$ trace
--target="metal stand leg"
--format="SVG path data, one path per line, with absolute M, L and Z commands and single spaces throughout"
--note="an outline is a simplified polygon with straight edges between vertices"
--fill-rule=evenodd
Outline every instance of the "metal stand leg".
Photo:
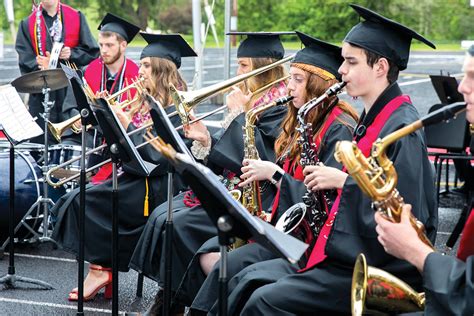
M 227 269 L 227 252 L 228 246 L 232 244 L 233 238 L 229 233 L 231 232 L 233 225 L 233 221 L 231 217 L 227 215 L 224 215 L 219 218 L 217 222 L 219 243 L 220 247 L 220 251 L 221 257 L 219 263 L 219 290 L 218 305 L 219 315 L 223 316 L 227 316 L 227 294 L 228 290 Z
M 164 289 L 164 293 L 163 315 L 169 315 L 171 307 L 171 294 L 172 262 L 171 253 L 173 233 L 173 218 L 172 210 L 173 188 L 173 174 L 171 169 L 168 173 L 168 205 L 167 220 L 165 226 L 165 266 Z
M 113 172 L 112 175 L 113 188 L 112 193 L 112 315 L 114 316 L 118 315 L 118 272 L 119 261 L 118 250 L 118 190 L 117 169 L 117 165 L 118 145 L 113 144 L 110 148 L 112 159 Z
M 37 285 L 45 289 L 54 289 L 51 285 L 47 283 L 42 281 L 15 275 L 14 256 L 14 242 L 10 242 L 9 253 L 9 263 L 8 272 L 6 276 L 0 278 L 0 284 L 4 284 L 10 288 L 16 288 L 16 282 L 20 282 L 24 283 Z M 10 151 L 10 190 L 9 213 L 9 240 L 12 241 L 14 240 L 14 214 L 15 192 L 15 187 L 14 183 L 15 179 L 14 162 L 14 148 L 11 144 Z

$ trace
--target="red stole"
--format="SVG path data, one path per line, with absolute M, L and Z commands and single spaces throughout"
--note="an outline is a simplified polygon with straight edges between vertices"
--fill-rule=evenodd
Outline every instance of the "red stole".
M 391 115 L 398 108 L 404 103 L 411 103 L 410 98 L 406 95 L 401 95 L 391 100 L 377 116 L 371 125 L 367 129 L 365 136 L 360 139 L 357 144 L 359 148 L 367 158 L 370 154 L 372 145 L 377 139 L 380 132 Z M 333 205 L 326 221 L 322 228 L 312 252 L 307 263 L 306 267 L 297 272 L 303 272 L 324 261 L 327 256 L 325 252 L 325 247 L 338 211 L 342 190 L 338 189 L 338 195 Z
M 328 129 L 332 124 L 337 117 L 342 114 L 342 110 L 336 105 L 331 112 L 328 118 L 324 124 L 320 131 L 315 137 L 314 141 L 317 148 L 319 148 L 321 142 L 325 134 Z M 283 166 L 284 173 L 288 173 L 291 175 L 297 180 L 303 181 L 304 179 L 303 173 L 302 171 L 303 169 L 299 163 L 295 168 L 296 161 L 294 160 L 290 161 L 289 159 L 286 159 Z M 278 190 L 275 197 L 274 202 L 272 208 L 271 219 L 272 221 L 278 208 L 280 195 L 280 188 Z
M 80 16 L 78 11 L 74 9 L 67 5 L 61 3 L 61 8 L 63 28 L 63 36 L 64 46 L 72 48 L 76 47 L 79 43 L 80 29 Z M 36 12 L 33 12 L 29 17 L 28 24 L 29 32 L 32 46 L 34 51 L 36 55 L 40 55 L 36 42 L 37 40 L 35 32 L 36 18 Z M 45 55 L 46 49 L 46 38 L 50 36 L 48 30 L 46 30 L 46 24 L 43 15 L 41 14 L 41 44 L 42 50 L 41 55 Z
M 465 224 L 459 246 L 457 256 L 460 260 L 466 261 L 467 257 L 474 255 L 474 208 L 473 208 Z
M 86 69 L 84 76 L 88 84 L 94 93 L 100 92 L 102 86 L 105 87 L 105 82 L 102 81 L 105 76 L 100 76 L 105 70 L 105 66 L 100 58 L 98 58 L 91 62 Z M 127 58 L 125 60 L 125 69 L 122 78 L 120 78 L 124 65 L 119 71 L 116 76 L 114 84 L 109 92 L 111 94 L 117 85 L 121 85 L 116 89 L 118 90 L 129 84 L 138 77 L 138 66 L 132 61 Z M 96 174 L 91 179 L 92 183 L 97 184 L 101 183 L 109 178 L 112 173 L 112 163 L 107 163 L 100 168 Z M 130 89 L 130 99 L 135 96 L 136 90 L 134 89 Z
M 101 58 L 97 58 L 88 65 L 84 73 L 84 77 L 90 87 L 94 93 L 101 92 L 103 86 L 105 91 L 105 82 L 102 82 L 107 79 L 102 75 L 105 70 L 105 66 Z M 111 91 L 108 92 L 112 94 L 117 85 L 121 82 L 123 83 L 117 87 L 117 91 L 123 88 L 137 79 L 139 69 L 135 62 L 125 57 L 125 69 L 123 74 L 123 78 L 119 78 L 123 70 L 123 64 L 116 76 L 115 81 Z M 133 98 L 136 92 L 136 89 L 130 89 L 130 98 Z

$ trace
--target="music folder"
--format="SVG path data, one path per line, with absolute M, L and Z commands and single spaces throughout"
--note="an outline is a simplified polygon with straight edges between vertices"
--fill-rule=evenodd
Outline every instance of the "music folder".
M 146 177 L 151 174 L 156 165 L 148 162 L 142 159 L 136 148 L 114 112 L 109 106 L 105 100 L 101 98 L 95 100 L 93 105 L 92 103 L 92 109 L 96 116 L 98 123 L 101 128 L 107 144 L 109 148 L 115 143 L 118 147 L 118 158 L 129 167 L 133 169 L 136 175 Z
M 170 144 L 174 149 L 177 152 L 185 154 L 194 162 L 194 158 L 189 151 L 188 147 L 186 145 L 169 118 L 165 110 L 157 100 L 148 94 L 146 97 L 146 101 L 150 107 L 150 113 L 156 133 L 162 138 L 164 142 Z
M 81 121 L 83 125 L 91 125 L 96 126 L 98 125 L 97 121 L 94 116 L 88 100 L 84 92 L 83 87 L 84 83 L 79 75 L 77 71 L 66 65 L 62 63 L 60 65 L 64 72 L 66 76 L 70 82 L 73 92 L 78 107 L 79 113 L 83 109 L 88 110 L 90 114 L 85 118 L 81 117 Z
M 28 111 L 15 88 L 10 84 L 0 86 L 0 130 L 2 130 L 11 143 L 15 145 L 21 142 L 43 134 L 43 131 Z
M 192 160 L 188 154 L 177 153 L 174 159 L 170 159 L 177 171 L 181 174 L 183 179 L 192 189 L 201 202 L 202 205 L 215 225 L 220 217 L 228 214 L 234 222 L 232 228 L 231 235 L 244 239 L 252 239 L 276 254 L 292 263 L 296 263 L 308 248 L 307 244 L 291 236 L 279 231 L 273 226 L 257 217 L 250 214 L 240 202 L 235 200 L 219 180 L 218 176 L 205 166 Z

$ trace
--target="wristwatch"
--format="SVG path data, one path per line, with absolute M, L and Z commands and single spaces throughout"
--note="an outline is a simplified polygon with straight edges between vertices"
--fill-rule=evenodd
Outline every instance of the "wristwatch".
M 278 170 L 272 175 L 272 179 L 269 181 L 274 185 L 276 185 L 282 178 L 284 174 L 284 173 L 279 170 Z

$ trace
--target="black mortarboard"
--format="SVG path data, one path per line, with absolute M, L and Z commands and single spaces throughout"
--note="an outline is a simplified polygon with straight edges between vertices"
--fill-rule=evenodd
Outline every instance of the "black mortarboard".
M 297 52 L 294 58 L 291 62 L 312 65 L 325 70 L 334 75 L 338 79 L 340 79 L 340 74 L 338 73 L 338 69 L 343 61 L 341 54 L 341 47 L 336 46 L 320 40 L 298 31 L 296 33 L 301 41 L 306 47 Z
M 354 26 L 346 36 L 344 41 L 366 49 L 389 59 L 392 61 L 402 70 L 406 69 L 408 63 L 411 40 L 416 39 L 424 43 L 433 48 L 436 48 L 435 45 L 421 35 L 409 28 L 392 20 L 386 18 L 370 10 L 358 5 L 351 4 L 350 6 L 365 20 Z
M 140 30 L 141 29 L 137 26 L 117 16 L 108 12 L 99 25 L 98 30 L 102 32 L 113 32 L 118 34 L 124 38 L 129 44 Z
M 293 35 L 295 32 L 230 32 L 226 35 L 244 35 L 248 36 L 240 44 L 238 48 L 237 55 L 238 58 L 244 57 L 255 58 L 267 57 L 277 59 L 282 59 L 285 52 L 279 36 L 282 35 Z
M 178 69 L 181 65 L 181 57 L 193 57 L 197 56 L 196 52 L 193 50 L 180 34 L 155 34 L 140 32 L 141 36 L 147 41 L 148 45 L 143 49 L 141 54 L 140 59 L 147 57 L 158 57 L 167 59 L 175 63 Z

